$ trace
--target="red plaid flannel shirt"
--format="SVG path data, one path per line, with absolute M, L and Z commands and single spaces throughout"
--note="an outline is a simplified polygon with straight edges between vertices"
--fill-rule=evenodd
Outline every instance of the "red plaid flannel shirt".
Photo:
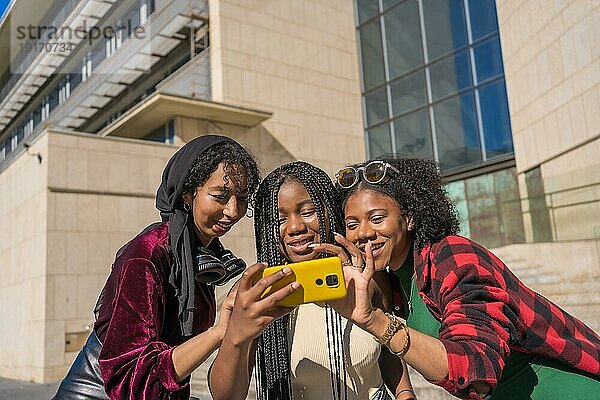
M 493 389 L 498 382 L 511 349 L 543 356 L 560 361 L 578 370 L 584 371 L 600 378 L 600 337 L 583 323 L 544 297 L 525 286 L 494 254 L 471 240 L 458 236 L 449 236 L 414 253 L 416 282 L 420 295 L 431 312 L 441 323 L 439 337 L 447 351 L 449 372 L 446 379 L 435 383 L 454 395 L 466 399 L 480 399 L 470 385 L 478 381 L 488 383 Z

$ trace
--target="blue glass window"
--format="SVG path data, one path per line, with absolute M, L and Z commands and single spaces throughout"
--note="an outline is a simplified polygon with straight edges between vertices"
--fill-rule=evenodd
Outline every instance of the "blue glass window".
M 455 93 L 467 87 L 471 86 L 471 74 L 468 53 L 463 51 L 440 61 L 430 66 L 430 75 L 433 101 Z
M 503 68 L 499 37 L 497 34 L 495 36 L 475 46 L 474 49 L 475 62 L 478 82 L 482 82 L 488 79 L 496 77 L 504 73 Z
M 388 118 L 389 113 L 388 108 L 387 95 L 386 88 L 385 86 L 381 88 L 369 93 L 364 96 L 365 102 L 366 114 L 367 126 L 371 126 Z
M 402 0 L 383 0 L 383 6 L 384 10 L 389 8 L 394 5 L 400 2 Z M 377 0 L 372 0 L 375 2 L 377 2 Z
M 462 0 L 423 0 L 423 10 L 429 60 L 431 61 L 456 49 L 466 46 L 467 42 L 467 34 Z
M 378 0 L 357 0 L 357 7 L 358 17 L 359 23 L 363 22 L 376 15 L 379 11 L 378 6 Z
M 502 79 L 483 86 L 479 88 L 479 98 L 481 109 L 482 120 L 485 144 L 486 151 L 488 158 L 513 153 L 513 147 L 508 104 L 504 80 Z
M 498 30 L 495 0 L 469 0 L 468 5 L 470 18 L 471 30 L 473 41 L 475 41 L 479 38 Z
M 393 109 L 393 115 L 396 116 L 405 113 L 421 106 L 427 103 L 427 98 L 425 78 L 425 74 L 423 68 L 391 83 L 391 93 Z
M 419 16 L 418 4 L 416 0 L 410 0 L 391 9 L 384 14 L 389 69 L 390 79 L 397 77 L 423 64 L 423 55 Z
M 394 130 L 397 152 L 399 155 L 417 155 L 429 159 L 433 159 L 433 149 L 431 135 L 429 115 L 428 109 L 425 108 L 394 120 Z
M 439 161 L 444 169 L 448 169 L 476 162 L 481 161 L 482 157 L 478 132 L 476 112 L 473 92 L 470 91 L 466 93 L 446 100 L 433 106 L 434 112 Z
M 375 86 L 384 82 L 385 78 L 381 30 L 379 20 L 377 19 L 366 24 L 360 28 L 360 38 L 362 62 L 362 66 L 363 88 L 365 91 Z
M 386 123 L 382 125 L 368 130 L 367 135 L 369 150 L 370 157 L 376 157 L 381 155 L 386 154 L 392 153 L 392 147 L 389 124 Z

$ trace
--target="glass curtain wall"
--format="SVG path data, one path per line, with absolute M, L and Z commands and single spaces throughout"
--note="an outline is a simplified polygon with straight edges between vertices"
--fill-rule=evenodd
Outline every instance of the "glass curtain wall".
M 355 0 L 357 33 L 362 78 L 363 108 L 368 157 L 372 158 L 383 154 L 414 155 L 438 161 L 445 175 L 451 177 L 446 187 L 459 213 L 462 234 L 490 247 L 525 242 L 523 218 L 515 168 L 510 166 L 514 154 L 498 28 L 495 0 Z M 505 168 L 485 173 L 479 167 L 500 162 Z
M 356 0 L 358 38 L 361 61 L 364 118 L 369 156 L 373 157 L 385 153 L 421 156 L 439 161 L 445 172 L 513 155 L 513 147 L 496 13 L 495 0 Z

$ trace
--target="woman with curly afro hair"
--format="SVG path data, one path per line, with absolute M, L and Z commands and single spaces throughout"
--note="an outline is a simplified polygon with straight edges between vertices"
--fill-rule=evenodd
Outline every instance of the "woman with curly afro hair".
M 458 234 L 459 226 L 456 212 L 447 195 L 436 163 L 416 158 L 385 157 L 344 168 L 335 175 L 342 194 L 346 236 L 337 235 L 336 240 L 342 247 L 324 244 L 315 249 L 339 255 L 353 264 L 344 269 L 349 296 L 330 303 L 340 314 L 353 321 L 427 379 L 458 397 L 468 399 L 593 399 L 600 391 L 600 337 L 586 325 L 522 283 L 497 257 L 484 247 Z M 388 276 L 394 289 L 394 313 L 387 313 L 371 304 L 368 290 L 374 271 L 388 269 Z

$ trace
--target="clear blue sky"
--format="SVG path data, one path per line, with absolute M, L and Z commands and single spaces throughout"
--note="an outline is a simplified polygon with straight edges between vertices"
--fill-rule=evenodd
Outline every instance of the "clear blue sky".
M 11 0 L 0 0 L 0 18 L 3 16 L 4 12 Z

